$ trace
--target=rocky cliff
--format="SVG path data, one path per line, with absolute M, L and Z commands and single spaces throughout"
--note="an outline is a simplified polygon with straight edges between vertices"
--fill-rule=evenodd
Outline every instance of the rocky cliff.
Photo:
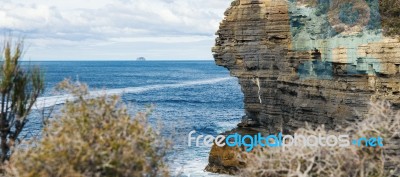
M 395 109 L 400 109 L 400 43 L 398 38 L 386 36 L 382 28 L 378 0 L 361 1 L 357 0 L 337 1 L 297 0 L 235 0 L 228 9 L 217 33 L 216 45 L 212 49 L 216 64 L 228 68 L 232 76 L 238 77 L 244 96 L 246 115 L 239 125 L 240 129 L 255 129 L 275 133 L 281 131 L 287 133 L 304 126 L 306 122 L 313 126 L 325 124 L 327 128 L 332 129 L 354 122 L 366 115 L 368 108 L 368 102 L 376 100 L 389 100 Z M 239 166 L 239 163 L 227 164 L 226 158 L 218 152 L 224 151 L 214 147 L 211 153 L 208 170 L 216 172 L 223 172 L 220 166 L 228 167 Z
M 390 99 L 398 108 L 400 101 L 400 78 L 400 44 L 397 39 L 384 37 L 380 31 L 379 22 L 368 29 L 369 22 L 380 18 L 367 15 L 372 8 L 366 10 L 362 8 L 369 5 L 365 2 L 357 4 L 363 12 L 359 15 L 364 17 L 349 25 L 332 17 L 340 13 L 332 14 L 335 9 L 328 9 L 317 17 L 318 9 L 300 2 L 288 4 L 286 0 L 242 0 L 233 2 L 231 7 L 225 13 L 226 17 L 221 24 L 217 34 L 216 45 L 213 49 L 215 60 L 218 65 L 228 68 L 233 76 L 238 77 L 245 99 L 246 116 L 243 120 L 243 125 L 252 126 L 264 126 L 278 130 L 283 129 L 289 131 L 295 128 L 303 126 L 305 122 L 316 124 L 325 124 L 331 128 L 349 121 L 353 121 L 366 112 L 369 101 L 375 99 Z

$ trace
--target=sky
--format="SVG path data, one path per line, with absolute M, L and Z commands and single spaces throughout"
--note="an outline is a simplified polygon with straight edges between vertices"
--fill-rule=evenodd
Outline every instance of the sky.
M 150 60 L 212 60 L 211 48 L 214 44 L 216 32 L 225 12 L 232 0 L 83 0 L 0 0 L 0 26 L 1 40 L 10 33 L 15 37 L 23 37 L 26 47 L 25 60 L 131 60 L 140 57 L 144 57 Z

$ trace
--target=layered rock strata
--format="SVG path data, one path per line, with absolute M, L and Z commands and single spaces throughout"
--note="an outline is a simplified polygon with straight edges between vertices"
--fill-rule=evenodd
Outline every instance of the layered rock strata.
M 244 129 L 256 129 L 274 133 L 281 132 L 288 133 L 300 127 L 304 127 L 306 123 L 315 126 L 323 124 L 330 129 L 334 129 L 339 126 L 345 126 L 360 119 L 367 114 L 369 102 L 377 100 L 389 100 L 395 109 L 400 109 L 400 43 L 398 38 L 384 36 L 380 24 L 378 1 L 369 1 L 349 0 L 349 4 L 325 4 L 321 1 L 303 0 L 235 0 L 228 9 L 217 33 L 216 45 L 212 49 L 216 64 L 228 68 L 232 76 L 238 77 L 243 92 L 246 115 L 238 126 Z M 217 167 L 223 165 L 222 157 L 211 155 L 208 169 L 212 171 L 222 171 Z M 212 153 L 217 151 L 214 146 Z
M 244 96 L 246 115 L 242 123 L 249 126 L 264 126 L 272 129 L 289 131 L 299 127 L 303 127 L 305 122 L 318 125 L 325 124 L 333 129 L 336 125 L 342 125 L 349 121 L 354 121 L 367 112 L 368 102 L 372 100 L 383 99 L 391 101 L 397 109 L 400 105 L 400 44 L 398 39 L 385 37 L 377 30 L 367 30 L 352 34 L 347 34 L 355 31 L 346 31 L 338 32 L 333 29 L 324 28 L 321 24 L 312 24 L 324 18 L 316 19 L 301 13 L 302 11 L 308 13 L 312 8 L 294 4 L 301 7 L 292 7 L 284 0 L 242 0 L 233 2 L 231 7 L 225 13 L 226 17 L 221 24 L 217 34 L 216 45 L 213 49 L 215 61 L 219 65 L 228 68 L 233 76 L 238 77 Z M 332 37 L 320 37 L 327 33 L 337 33 Z

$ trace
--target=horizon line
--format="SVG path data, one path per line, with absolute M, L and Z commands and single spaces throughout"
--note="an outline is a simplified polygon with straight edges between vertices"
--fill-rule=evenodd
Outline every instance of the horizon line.
M 126 61 L 139 62 L 143 62 L 160 61 L 214 61 L 214 59 L 147 59 L 144 61 L 138 61 L 135 59 L 48 59 L 32 60 L 23 59 L 22 62 L 44 62 L 48 61 L 51 62 L 72 61 L 70 62 L 75 61 Z

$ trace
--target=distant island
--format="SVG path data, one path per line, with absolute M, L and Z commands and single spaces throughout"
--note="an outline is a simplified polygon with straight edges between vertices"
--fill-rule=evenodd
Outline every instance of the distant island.
M 146 58 L 142 57 L 140 57 L 135 60 L 137 61 L 146 61 Z

